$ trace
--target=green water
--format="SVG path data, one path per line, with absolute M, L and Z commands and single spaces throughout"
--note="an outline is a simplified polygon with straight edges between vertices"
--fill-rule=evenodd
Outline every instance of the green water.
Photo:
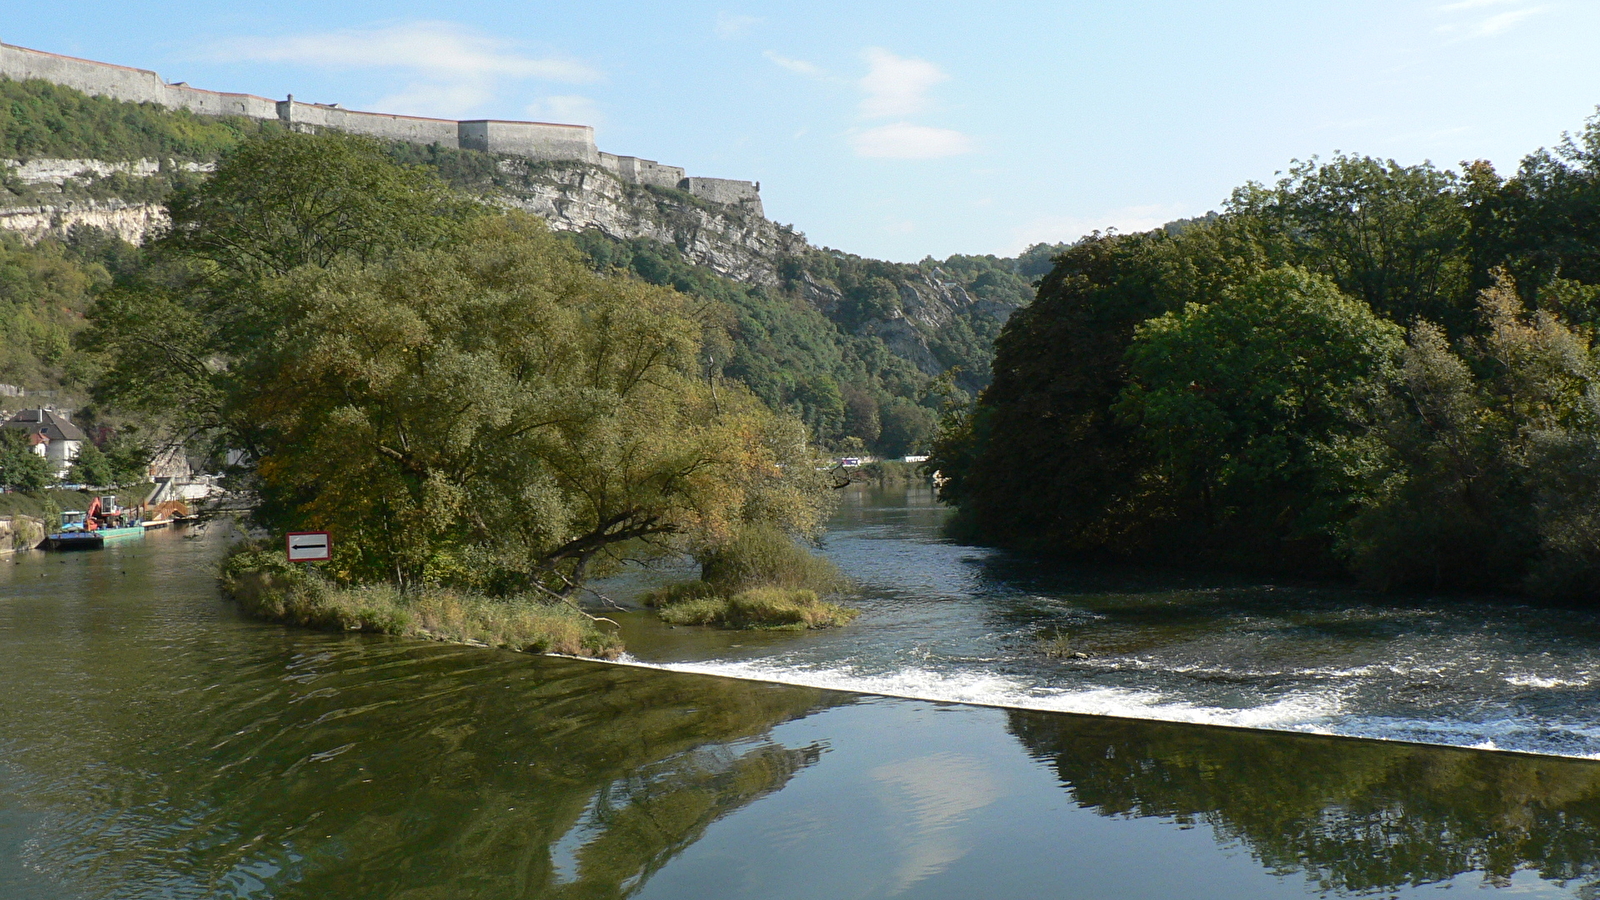
M 1490 895 L 1579 897 L 1600 894 L 1600 764 L 1575 760 L 932 703 L 352 635 L 306 633 L 239 619 L 217 595 L 208 570 L 221 544 L 161 533 L 94 553 L 21 556 L 0 566 L 0 898 L 566 898 L 1180 897 L 1435 896 L 1441 888 L 1490 890 Z

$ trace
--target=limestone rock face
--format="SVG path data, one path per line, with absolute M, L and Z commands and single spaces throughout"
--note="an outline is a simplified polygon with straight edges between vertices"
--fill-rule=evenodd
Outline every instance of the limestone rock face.
M 499 187 L 497 202 L 536 214 L 558 230 L 580 231 L 592 228 L 616 239 L 647 238 L 677 247 L 688 260 L 739 282 L 771 286 L 778 284 L 777 260 L 807 248 L 804 238 L 789 227 L 776 224 L 747 206 L 710 203 L 678 190 L 629 184 L 600 167 L 532 163 L 517 159 L 503 159 L 499 165 L 502 173 L 511 177 Z
M 838 321 L 844 297 L 836 286 L 818 279 L 803 265 L 784 270 L 784 262 L 820 252 L 791 227 L 774 223 L 749 204 L 715 204 L 682 191 L 629 184 L 602 167 L 502 159 L 494 197 L 500 203 L 538 215 L 559 230 L 580 231 L 593 228 L 615 239 L 646 238 L 676 247 L 689 261 L 746 284 L 789 288 L 825 315 Z M 935 376 L 949 367 L 931 350 L 929 338 L 958 319 L 987 318 L 1003 323 L 1015 307 L 975 297 L 941 270 L 907 266 L 898 281 L 900 309 L 856 326 L 856 334 L 877 336 L 892 352 Z
M 125 240 L 137 244 L 153 233 L 165 228 L 167 221 L 165 210 L 160 204 L 128 203 L 115 199 L 102 200 L 66 201 L 56 205 L 0 206 L 0 229 L 17 233 L 26 241 L 33 242 L 48 236 L 65 236 L 73 226 L 94 226 L 117 234 Z

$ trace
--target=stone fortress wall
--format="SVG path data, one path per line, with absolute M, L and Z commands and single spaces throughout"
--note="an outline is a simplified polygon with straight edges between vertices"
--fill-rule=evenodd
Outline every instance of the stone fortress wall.
M 741 206 L 763 216 L 758 183 L 725 179 L 686 177 L 684 169 L 640 158 L 599 152 L 591 126 L 492 120 L 457 121 L 347 110 L 336 104 L 304 103 L 290 95 L 282 102 L 252 95 L 200 90 L 184 83 L 170 84 L 152 71 L 74 58 L 0 43 L 0 75 L 17 81 L 38 79 L 116 100 L 159 105 L 210 116 L 240 116 L 263 120 L 278 120 L 297 130 L 327 129 L 384 139 L 519 156 L 540 161 L 576 161 L 601 166 L 628 183 L 680 189 L 708 201 Z

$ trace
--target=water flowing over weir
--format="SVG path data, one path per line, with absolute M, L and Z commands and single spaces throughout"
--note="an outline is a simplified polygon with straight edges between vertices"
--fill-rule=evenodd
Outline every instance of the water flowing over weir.
M 1600 614 L 1539 608 L 1502 600 L 1392 597 L 1329 586 L 1283 586 L 1238 579 L 1054 566 L 1004 553 L 949 543 L 939 533 L 945 514 L 925 488 L 907 490 L 852 489 L 825 542 L 826 552 L 863 585 L 863 616 L 847 629 L 803 636 L 697 635 L 666 631 L 641 616 L 627 623 L 631 662 L 666 669 L 901 697 L 1036 710 L 1393 740 L 1600 759 Z
M 0 563 L 0 898 L 40 900 L 197 900 L 215 898 L 640 898 L 646 900 L 865 898 L 1183 898 L 1424 897 L 1446 888 L 1504 888 L 1520 897 L 1600 897 L 1600 763 L 1587 760 L 909 700 L 373 636 L 323 633 L 246 620 L 215 589 L 220 527 L 205 541 L 163 532 L 87 554 L 23 554 Z M 1452 612 L 1414 606 L 1397 620 L 1350 594 L 1295 594 L 1294 613 L 1271 610 L 1253 587 L 1086 581 L 936 541 L 938 510 L 922 497 L 855 494 L 829 549 L 869 582 L 868 624 L 817 635 L 660 628 L 648 613 L 621 613 L 639 657 L 665 665 L 837 677 L 906 693 L 962 693 L 979 700 L 1048 689 L 1125 698 L 1136 689 L 1209 720 L 1215 710 L 1259 710 L 1308 687 L 1260 683 L 1292 662 L 1302 680 L 1383 677 L 1348 674 L 1354 646 L 1381 660 L 1403 639 L 1420 660 L 1428 640 L 1455 647 L 1482 630 Z M 1587 653 L 1579 622 L 1504 612 L 1505 641 L 1547 642 L 1483 676 L 1547 705 L 1518 719 L 1527 729 L 1562 714 L 1581 719 L 1581 689 Z M 1064 661 L 1031 653 L 1040 632 L 1059 632 L 1094 656 Z M 1181 651 L 1231 655 L 1172 674 Z M 1189 609 L 1196 597 L 1227 613 L 1215 627 Z M 1437 730 L 1449 693 L 1418 720 Z M 1346 711 L 1377 695 L 1347 690 Z

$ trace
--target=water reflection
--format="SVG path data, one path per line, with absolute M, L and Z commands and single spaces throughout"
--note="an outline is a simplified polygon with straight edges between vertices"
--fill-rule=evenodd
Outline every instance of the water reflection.
M 1520 895 L 1600 897 L 1600 763 L 871 698 L 803 688 L 391 640 L 307 633 L 240 620 L 217 598 L 210 573 L 216 547 L 153 538 L 118 552 L 13 560 L 0 575 L 0 898 L 571 898 L 1060 897 L 1287 897 L 1428 891 L 1482 881 Z M 875 609 L 876 625 L 823 635 L 721 636 L 723 650 L 701 640 L 693 654 L 804 649 L 826 664 L 954 634 L 976 649 L 1004 639 L 992 595 L 963 604 L 907 598 Z M 1578 635 L 1568 654 L 1521 650 L 1519 704 L 1550 696 L 1594 659 Z M 1338 641 L 1369 641 L 1373 627 L 1360 609 L 1305 606 L 1298 622 Z M 1208 601 L 1145 591 L 1136 602 L 1105 592 L 1037 600 L 1089 610 L 1115 623 L 1121 608 Z M 1220 660 L 1258 680 L 1265 653 L 1257 636 Z M 1450 618 L 1404 629 L 1413 651 L 1436 635 L 1477 634 Z M 1564 713 L 1590 721 L 1583 681 L 1562 699 Z M 839 540 L 845 550 L 864 558 L 874 542 Z M 1287 633 L 1292 616 L 1278 613 L 1263 628 Z M 652 632 L 662 654 L 684 634 Z M 1423 677 L 1415 670 L 1395 676 L 1396 692 Z M 1116 658 L 1105 649 L 1070 673 Z M 1532 727 L 1547 728 L 1552 716 L 1523 715 Z M 1308 649 L 1294 666 L 1322 666 Z M 879 565 L 910 565 L 881 553 Z
M 1184 826 L 1205 825 L 1224 843 L 1242 843 L 1269 871 L 1302 872 L 1322 892 L 1368 894 L 1448 881 L 1466 873 L 1480 873 L 1487 886 L 1508 887 L 1518 871 L 1531 871 L 1584 897 L 1600 896 L 1600 764 L 1580 761 L 1114 720 L 1056 716 L 1013 710 L 1008 725 L 1034 756 L 1053 768 L 1065 789 L 1078 804 L 1107 817 L 1162 818 Z
M 774 725 L 845 700 L 811 690 L 672 675 L 461 648 L 287 632 L 255 625 L 198 642 L 130 629 L 115 607 L 105 610 L 110 629 L 69 635 L 83 650 L 67 654 L 61 631 L 37 630 L 26 643 L 13 606 L 0 613 L 0 678 L 10 697 L 0 701 L 0 852 L 0 897 L 627 897 L 718 819 L 780 788 L 823 755 L 820 744 L 785 746 L 768 739 Z

